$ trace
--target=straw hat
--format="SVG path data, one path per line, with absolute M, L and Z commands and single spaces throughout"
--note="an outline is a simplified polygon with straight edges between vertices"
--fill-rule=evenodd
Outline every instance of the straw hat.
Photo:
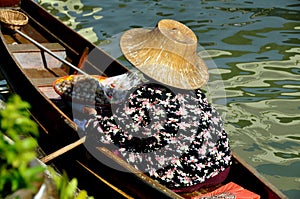
M 146 75 L 157 81 L 177 88 L 186 89 L 196 89 L 201 87 L 207 83 L 208 79 L 208 75 L 207 68 L 203 60 L 198 56 L 196 51 L 197 47 L 197 39 L 193 31 L 183 24 L 177 21 L 168 19 L 164 19 L 159 21 L 156 27 L 152 30 L 141 28 L 137 28 L 126 31 L 122 36 L 120 42 L 121 49 L 125 57 L 138 69 Z

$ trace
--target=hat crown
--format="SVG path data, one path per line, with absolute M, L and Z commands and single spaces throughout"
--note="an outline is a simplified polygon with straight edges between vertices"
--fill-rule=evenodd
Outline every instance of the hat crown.
M 147 34 L 143 36 L 147 37 L 148 42 L 148 47 L 161 49 L 167 51 L 171 52 L 183 57 L 190 56 L 195 56 L 197 45 L 197 39 L 194 33 L 185 25 L 174 20 L 166 19 L 159 21 L 156 28 L 155 28 Z
M 166 20 L 161 20 L 158 24 L 158 28 L 161 32 L 163 34 L 171 40 L 175 42 L 182 43 L 180 44 L 187 45 L 193 45 L 197 44 L 197 39 L 194 33 L 187 27 L 183 24 L 173 20 L 165 19 Z

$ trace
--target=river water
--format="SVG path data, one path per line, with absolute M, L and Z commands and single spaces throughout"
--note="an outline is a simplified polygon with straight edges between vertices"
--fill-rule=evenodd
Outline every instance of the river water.
M 290 198 L 300 198 L 300 36 L 300 0 L 200 0 L 196 1 L 164 0 L 112 0 L 106 1 L 84 0 L 38 0 L 40 4 L 66 24 L 103 49 L 115 49 L 109 47 L 123 31 L 136 27 L 153 27 L 161 19 L 168 18 L 178 20 L 192 29 L 198 37 L 199 43 L 212 58 L 209 65 L 210 80 L 205 89 L 209 96 L 210 100 L 222 114 L 225 124 L 225 128 L 230 137 L 233 150 L 243 158 Z

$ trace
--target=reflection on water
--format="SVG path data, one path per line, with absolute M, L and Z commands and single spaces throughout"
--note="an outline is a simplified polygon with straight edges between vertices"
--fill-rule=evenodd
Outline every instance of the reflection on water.
M 91 41 L 91 42 L 95 42 L 99 39 L 98 38 L 93 29 L 93 27 L 88 27 L 83 24 L 89 24 L 89 20 L 85 20 L 90 17 L 94 20 L 98 20 L 102 18 L 103 17 L 100 13 L 102 9 L 101 7 L 96 7 L 86 6 L 79 0 L 63 1 L 57 0 L 53 0 L 51 1 L 42 1 L 44 7 L 48 10 L 53 14 L 60 18 L 65 24 L 76 30 L 81 34 L 87 36 L 85 37 Z
M 39 3 L 71 27 L 96 44 L 103 46 L 111 42 L 111 37 L 133 27 L 153 27 L 161 18 L 171 18 L 182 22 L 194 30 L 201 44 L 211 56 L 218 68 L 210 67 L 210 98 L 219 110 L 225 112 L 225 127 L 230 136 L 232 148 L 291 198 L 297 198 L 300 194 L 300 113 L 300 41 L 299 37 L 300 29 L 300 2 L 295 0 L 285 1 L 254 1 L 232 0 L 221 1 L 216 0 L 186 1 L 157 0 L 153 1 L 135 0 L 118 0 L 104 1 L 82 0 L 40 0 Z

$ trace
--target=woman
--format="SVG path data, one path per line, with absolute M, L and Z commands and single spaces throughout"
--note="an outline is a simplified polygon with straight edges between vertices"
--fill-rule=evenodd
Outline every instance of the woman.
M 122 103 L 113 105 L 112 115 L 98 115 L 94 109 L 87 107 L 83 109 L 83 113 L 89 113 L 90 117 L 86 125 L 88 135 L 97 137 L 98 143 L 117 146 L 113 150 L 119 156 L 138 169 L 146 173 L 152 178 L 176 192 L 190 192 L 205 186 L 211 186 L 221 183 L 228 174 L 231 163 L 231 153 L 227 135 L 223 128 L 221 119 L 215 108 L 209 104 L 204 94 L 200 89 L 207 81 L 208 77 L 207 69 L 204 62 L 196 53 L 197 39 L 191 30 L 179 22 L 172 20 L 161 20 L 153 30 L 135 29 L 125 32 L 121 39 L 121 48 L 126 58 L 137 68 L 144 73 L 149 82 L 132 89 Z

